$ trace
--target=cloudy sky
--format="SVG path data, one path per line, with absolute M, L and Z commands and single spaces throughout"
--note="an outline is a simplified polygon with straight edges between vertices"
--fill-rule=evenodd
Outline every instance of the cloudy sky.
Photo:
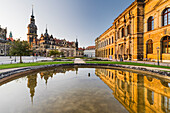
M 36 21 L 36 24 L 38 28 L 38 38 L 40 37 L 41 33 L 45 33 L 46 23 L 48 27 L 49 34 L 53 34 L 54 37 L 61 39 L 65 39 L 71 41 L 75 41 L 77 37 L 81 47 L 85 47 L 96 44 L 93 42 L 97 37 L 101 35 L 105 30 L 111 26 L 115 18 L 131 4 L 135 0 L 0 0 L 0 24 L 2 28 L 7 27 L 8 32 L 7 37 L 9 36 L 9 32 L 12 31 L 14 39 L 19 38 L 24 39 L 22 40 L 27 40 L 27 26 L 29 23 L 33 3 L 34 7 L 34 13 Z

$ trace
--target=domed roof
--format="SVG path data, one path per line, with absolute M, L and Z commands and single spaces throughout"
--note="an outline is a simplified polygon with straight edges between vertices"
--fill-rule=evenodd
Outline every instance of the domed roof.
M 31 23 L 27 26 L 30 28 L 38 29 L 37 28 L 37 26 L 33 23 Z

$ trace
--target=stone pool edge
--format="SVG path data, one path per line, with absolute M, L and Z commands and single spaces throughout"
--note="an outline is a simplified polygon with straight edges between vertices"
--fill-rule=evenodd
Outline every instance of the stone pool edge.
M 36 70 L 50 68 L 54 67 L 67 66 L 108 66 L 114 68 L 122 68 L 132 70 L 138 72 L 138 71 L 151 74 L 157 74 L 163 76 L 161 77 L 165 76 L 166 78 L 169 77 L 170 77 L 170 72 L 163 71 L 154 69 L 155 68 L 151 69 L 147 69 L 147 67 L 140 67 L 131 65 L 127 65 L 113 64 L 97 64 L 93 63 L 93 64 L 88 63 L 84 64 L 85 63 L 81 64 L 73 63 L 75 64 L 55 64 L 47 65 L 37 66 L 33 66 L 29 67 L 21 68 L 14 70 L 0 73 L 0 80 L 6 78 L 11 77 L 9 76 L 16 75 L 16 73 L 18 77 L 18 74 L 22 73 L 26 74 L 28 72 L 32 72 Z

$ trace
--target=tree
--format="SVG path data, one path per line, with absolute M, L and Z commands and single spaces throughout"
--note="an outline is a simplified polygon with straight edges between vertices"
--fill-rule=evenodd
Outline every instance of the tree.
M 53 56 L 60 55 L 60 52 L 56 50 L 51 50 L 49 53 L 50 56 L 55 55 Z
M 10 44 L 11 46 L 10 51 L 10 55 L 20 56 L 20 63 L 24 63 L 22 61 L 22 56 L 26 55 L 30 55 L 31 50 L 29 49 L 31 48 L 28 42 L 26 41 L 20 41 L 20 39 L 19 39 L 15 41 Z

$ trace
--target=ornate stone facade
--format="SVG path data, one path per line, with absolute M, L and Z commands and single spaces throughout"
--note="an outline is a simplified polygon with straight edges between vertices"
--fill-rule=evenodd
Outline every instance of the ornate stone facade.
M 147 59 L 145 60 L 151 59 L 156 61 L 157 57 L 157 52 L 156 48 L 159 47 L 160 49 L 160 53 L 159 57 L 163 62 L 166 61 L 166 62 L 170 61 L 170 54 L 166 53 L 163 53 L 162 42 L 161 43 L 162 38 L 166 36 L 168 37 L 170 36 L 169 31 L 170 29 L 170 18 L 166 20 L 164 21 L 169 21 L 166 25 L 163 25 L 163 13 L 166 9 L 170 10 L 170 1 L 168 0 L 135 0 L 129 7 L 114 20 L 113 25 L 95 40 L 96 48 L 96 57 L 100 57 L 120 60 L 118 59 L 131 60 L 142 60 Z M 153 53 L 148 55 L 146 47 L 147 49 L 147 43 L 148 39 L 152 39 L 154 40 L 153 45 Z M 149 31 L 147 30 L 147 26 L 151 27 L 152 24 L 148 23 L 148 19 L 152 16 L 155 17 L 154 22 L 154 29 Z M 164 49 L 166 51 L 168 48 L 170 52 L 170 45 L 167 44 L 166 50 Z M 166 12 L 166 14 L 170 16 L 170 14 Z M 169 42 L 170 44 L 170 41 L 166 41 Z

